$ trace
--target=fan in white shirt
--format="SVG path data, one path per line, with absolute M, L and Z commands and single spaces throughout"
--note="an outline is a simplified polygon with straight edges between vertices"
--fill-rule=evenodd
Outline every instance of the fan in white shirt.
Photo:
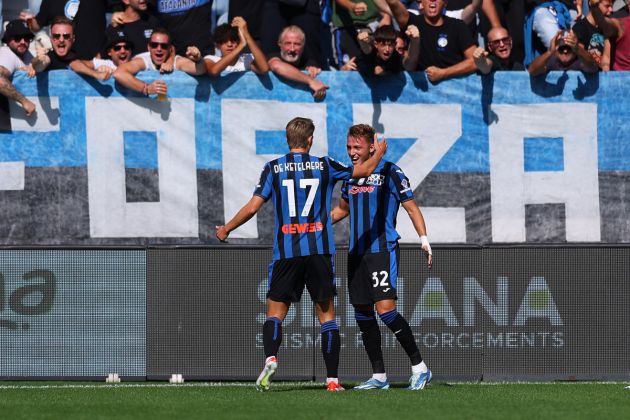
M 263 74 L 269 72 L 269 67 L 265 55 L 253 39 L 248 31 L 246 21 L 241 17 L 235 17 L 230 24 L 219 25 L 214 32 L 214 38 L 216 47 L 220 50 L 222 56 L 208 55 L 204 57 L 205 66 L 208 74 L 212 76 L 217 76 L 223 72 L 241 72 L 251 70 L 258 74 Z M 242 53 L 245 47 L 249 47 L 250 53 Z

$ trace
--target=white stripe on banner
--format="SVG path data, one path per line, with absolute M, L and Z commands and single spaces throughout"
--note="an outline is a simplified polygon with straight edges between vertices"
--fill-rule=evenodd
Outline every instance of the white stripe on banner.
M 11 127 L 12 131 L 44 132 L 60 131 L 60 121 L 59 98 L 55 96 L 47 97 L 34 97 L 28 96 L 27 98 L 36 105 L 36 112 L 32 115 L 27 117 L 23 108 L 14 101 L 9 101 L 9 106 L 11 118 Z

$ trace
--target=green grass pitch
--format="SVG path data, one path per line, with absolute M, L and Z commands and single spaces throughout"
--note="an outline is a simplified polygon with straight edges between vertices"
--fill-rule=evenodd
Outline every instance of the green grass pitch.
M 256 391 L 251 383 L 188 383 L 181 385 L 170 385 L 158 382 L 110 384 L 66 382 L 0 382 L 0 415 L 2 419 L 266 419 L 360 419 L 364 420 L 425 419 L 626 419 L 630 418 L 630 390 L 622 383 L 525 383 L 503 384 L 433 383 L 422 391 L 406 391 L 403 383 L 386 391 L 348 391 L 337 393 L 327 393 L 322 384 L 298 382 L 276 382 L 270 391 L 263 393 Z

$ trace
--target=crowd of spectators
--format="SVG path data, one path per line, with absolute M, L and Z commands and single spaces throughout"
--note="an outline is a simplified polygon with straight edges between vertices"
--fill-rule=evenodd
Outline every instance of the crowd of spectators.
M 253 71 L 262 75 L 270 70 L 280 77 L 308 87 L 316 99 L 324 99 L 328 86 L 317 78 L 322 70 L 356 71 L 368 76 L 378 76 L 408 71 L 423 71 L 432 83 L 477 72 L 484 74 L 499 70 L 527 70 L 534 76 L 553 70 L 578 70 L 587 72 L 630 70 L 629 0 L 449 0 L 249 0 L 214 0 L 200 0 L 193 2 L 146 0 L 21 0 L 30 6 L 6 24 L 2 40 L 5 45 L 0 49 L 0 94 L 19 102 L 28 114 L 34 112 L 34 105 L 15 90 L 11 82 L 14 71 L 25 71 L 31 77 L 40 72 L 68 68 L 78 73 L 101 80 L 113 77 L 122 85 L 143 94 L 167 94 L 167 85 L 160 80 L 145 84 L 135 75 L 142 70 L 155 70 L 160 72 L 183 71 L 190 74 L 217 77 L 226 72 Z M 227 10 L 229 17 L 222 25 L 214 19 L 217 7 Z

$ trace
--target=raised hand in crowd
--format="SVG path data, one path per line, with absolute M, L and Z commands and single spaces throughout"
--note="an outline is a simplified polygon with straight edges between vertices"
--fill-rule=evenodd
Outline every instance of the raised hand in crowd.
M 409 40 L 409 45 L 407 50 L 403 56 L 403 65 L 404 69 L 410 71 L 414 71 L 417 67 L 420 54 L 420 33 L 418 27 L 414 25 L 409 25 L 405 31 L 405 33 Z
M 477 47 L 473 53 L 473 58 L 475 65 L 479 71 L 483 74 L 489 73 L 492 67 L 492 62 L 488 59 L 489 53 L 482 47 Z
M 342 71 L 356 71 L 358 70 L 356 62 L 356 57 L 352 57 L 339 69 Z

